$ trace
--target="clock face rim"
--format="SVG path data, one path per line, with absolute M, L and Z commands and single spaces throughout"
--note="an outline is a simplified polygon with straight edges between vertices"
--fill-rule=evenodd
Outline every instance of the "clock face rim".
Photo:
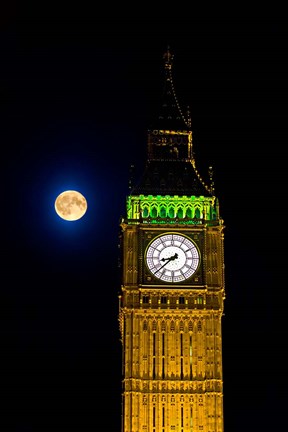
M 197 244 L 187 235 L 177 232 L 170 232 L 162 233 L 152 239 L 148 244 L 145 251 L 145 265 L 151 275 L 158 280 L 165 283 L 174 284 L 187 282 L 197 271 L 199 268 L 201 255 Z M 161 239 L 165 241 L 165 246 L 162 240 Z M 171 244 L 172 239 L 174 244 Z

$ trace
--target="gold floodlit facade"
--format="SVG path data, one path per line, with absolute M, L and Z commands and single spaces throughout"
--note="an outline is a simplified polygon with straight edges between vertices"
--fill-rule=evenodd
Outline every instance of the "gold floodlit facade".
M 132 185 L 126 201 L 126 214 L 120 222 L 122 283 L 119 299 L 119 319 L 122 348 L 123 382 L 122 395 L 122 432 L 223 432 L 223 393 L 221 324 L 225 296 L 224 277 L 224 225 L 219 212 L 219 203 L 214 193 L 212 167 L 208 171 L 208 181 L 204 180 L 197 171 L 193 151 L 190 114 L 184 115 L 177 100 L 172 79 L 172 55 L 168 49 L 164 56 L 165 78 L 159 117 L 148 131 L 148 157 L 142 177 L 136 185 Z

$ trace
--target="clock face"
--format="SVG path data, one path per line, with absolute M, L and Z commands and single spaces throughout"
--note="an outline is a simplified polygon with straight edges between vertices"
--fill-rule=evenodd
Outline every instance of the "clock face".
M 177 233 L 168 233 L 160 236 L 154 239 L 148 246 L 145 256 L 147 267 L 154 276 L 163 281 L 171 283 L 175 283 L 183 281 L 189 278 L 194 274 L 198 267 L 200 258 L 198 250 L 195 244 L 188 238 Z

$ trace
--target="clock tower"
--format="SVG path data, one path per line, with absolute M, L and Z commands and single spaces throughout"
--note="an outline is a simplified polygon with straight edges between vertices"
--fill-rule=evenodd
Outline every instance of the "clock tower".
M 121 270 L 122 284 L 119 299 L 119 319 L 122 348 L 122 432 L 223 432 L 222 323 L 224 295 L 224 226 L 219 211 L 219 202 L 215 195 L 211 167 L 209 171 L 208 182 L 203 179 L 197 169 L 194 157 L 190 116 L 183 113 L 177 99 L 172 78 L 172 67 L 173 57 L 169 49 L 164 55 L 165 79 L 159 117 L 148 131 L 146 165 L 142 176 L 136 185 L 132 186 L 126 200 L 126 214 L 121 221 Z

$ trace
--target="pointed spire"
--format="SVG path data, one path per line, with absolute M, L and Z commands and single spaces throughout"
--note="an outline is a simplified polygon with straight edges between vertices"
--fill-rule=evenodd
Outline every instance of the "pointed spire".
M 181 130 L 190 129 L 191 125 L 191 121 L 189 112 L 185 117 L 183 114 L 175 92 L 172 76 L 172 68 L 174 56 L 171 52 L 169 45 L 166 51 L 163 55 L 164 63 L 165 77 L 164 86 L 162 94 L 162 102 L 160 108 L 160 112 L 158 118 L 158 122 L 152 126 L 155 128 L 162 129 Z
M 175 93 L 172 77 L 173 54 L 172 56 L 169 46 L 163 56 L 164 62 L 164 89 L 160 103 L 160 115 L 148 130 L 147 151 L 147 158 L 145 170 L 139 183 L 134 186 L 130 192 L 134 195 L 169 195 L 174 196 L 178 195 L 189 196 L 211 196 L 213 184 L 212 168 L 210 172 L 210 178 L 211 186 L 203 180 L 196 168 L 193 149 L 190 110 L 188 106 L 185 110 L 185 116 L 183 115 Z
M 167 51 L 164 53 L 163 58 L 165 61 L 165 69 L 171 70 L 172 68 L 172 64 L 174 57 L 175 56 L 171 54 L 169 45 L 168 44 Z

